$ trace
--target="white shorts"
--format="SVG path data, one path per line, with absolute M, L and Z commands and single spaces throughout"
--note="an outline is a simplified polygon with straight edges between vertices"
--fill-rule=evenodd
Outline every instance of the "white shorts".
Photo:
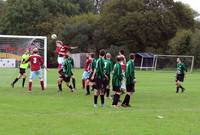
M 64 61 L 64 57 L 59 57 L 58 55 L 57 60 L 58 64 L 62 64 Z
M 40 80 L 41 79 L 43 78 L 42 71 L 41 69 L 37 71 L 31 71 L 30 74 L 29 80 L 32 80 L 36 78 L 36 76 L 38 76 Z
M 123 78 L 122 82 L 121 89 L 125 90 L 126 88 L 126 82 L 125 73 L 123 73 Z
M 87 71 L 84 71 L 82 76 L 82 80 L 86 80 L 89 79 L 91 72 Z
M 121 89 L 125 90 L 126 88 L 126 80 L 124 78 L 122 81 Z

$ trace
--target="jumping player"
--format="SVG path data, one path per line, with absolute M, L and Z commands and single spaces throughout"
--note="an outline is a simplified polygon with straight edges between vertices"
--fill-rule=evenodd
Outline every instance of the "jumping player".
M 105 80 L 104 67 L 105 67 L 104 64 L 105 50 L 100 50 L 100 52 L 98 60 L 96 62 L 96 66 L 93 73 L 91 78 L 92 80 L 95 79 L 95 86 L 96 84 L 95 89 L 96 89 L 94 93 L 94 107 L 97 107 L 97 102 L 99 94 L 101 98 L 101 106 L 104 107 L 104 90 L 103 81 Z
M 114 93 L 113 102 L 112 104 L 114 108 L 117 108 L 118 107 L 118 103 L 120 98 L 121 92 L 121 87 L 123 76 L 121 67 L 120 63 L 121 59 L 121 56 L 117 56 L 117 62 L 114 66 L 113 73 L 112 81 L 112 85 Z
M 104 61 L 105 67 L 104 71 L 105 69 L 106 80 L 105 78 L 104 85 L 105 93 L 107 98 L 109 98 L 110 94 L 110 75 L 112 71 L 113 67 L 113 65 L 111 59 L 111 54 L 110 53 L 106 53 L 106 59 Z
M 70 49 L 75 49 L 78 47 L 73 47 L 66 45 L 64 45 L 62 41 L 58 40 L 56 42 L 56 52 L 58 55 L 57 61 L 58 63 L 58 70 L 60 70 L 62 66 L 63 60 L 64 62 L 64 57 L 69 50 Z
M 41 89 L 44 90 L 44 83 L 42 73 L 41 66 L 42 68 L 44 67 L 42 58 L 41 57 L 38 53 L 38 49 L 36 48 L 35 47 L 32 51 L 32 56 L 31 54 L 28 60 L 30 63 L 31 73 L 30 71 L 29 86 L 29 92 L 32 92 L 32 83 L 33 79 L 37 78 L 35 77 L 38 76 L 40 80 Z
M 70 85 L 70 80 L 73 74 L 72 71 L 71 59 L 70 61 L 69 57 L 67 53 L 64 58 L 64 61 L 60 70 L 59 71 L 60 77 L 59 75 L 58 84 L 59 91 L 57 92 L 62 92 L 62 83 L 63 81 L 66 82 L 67 86 L 70 88 L 71 92 L 73 92 L 73 88 L 71 84 Z
M 135 64 L 134 66 L 135 54 L 133 53 L 132 52 L 129 56 L 130 59 L 129 60 L 126 65 L 125 78 L 126 76 L 126 89 L 127 93 L 122 104 L 123 107 L 131 107 L 130 102 L 130 98 L 133 92 L 134 94 L 135 90 L 135 85 L 136 81 L 135 76 Z
M 21 62 L 19 70 L 19 74 L 16 78 L 11 84 L 12 87 L 14 88 L 15 83 L 21 78 L 23 78 L 22 85 L 23 89 L 24 88 L 26 77 L 26 69 L 28 68 L 29 64 L 30 63 L 26 62 L 29 58 L 30 55 L 29 54 L 30 51 L 28 50 L 26 50 L 24 54 L 23 54 L 21 58 Z
M 179 93 L 179 89 L 180 87 L 183 93 L 185 90 L 185 89 L 182 85 L 181 83 L 184 81 L 185 74 L 185 70 L 187 73 L 187 70 L 184 63 L 182 63 L 180 58 L 177 58 L 177 65 L 176 80 L 176 93 Z

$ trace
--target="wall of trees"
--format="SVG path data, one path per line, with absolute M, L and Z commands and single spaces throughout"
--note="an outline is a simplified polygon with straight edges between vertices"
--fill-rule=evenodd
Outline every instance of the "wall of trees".
M 106 48 L 112 52 L 112 48 L 126 48 L 128 54 L 129 51 L 136 52 L 151 52 L 161 54 L 170 54 L 195 55 L 196 59 L 195 64 L 196 68 L 200 66 L 200 24 L 193 19 L 198 13 L 194 11 L 189 7 L 179 2 L 175 2 L 171 0 L 99 0 L 98 10 L 96 0 L 10 0 L 4 1 L 0 0 L 0 34 L 19 35 L 37 35 L 48 36 L 48 39 L 52 33 L 56 33 L 60 39 L 64 41 L 65 44 L 69 44 L 73 46 L 80 46 L 75 52 L 85 52 L 94 51 L 102 48 Z M 55 41 L 49 39 L 48 49 L 49 59 L 54 60 L 55 48 Z

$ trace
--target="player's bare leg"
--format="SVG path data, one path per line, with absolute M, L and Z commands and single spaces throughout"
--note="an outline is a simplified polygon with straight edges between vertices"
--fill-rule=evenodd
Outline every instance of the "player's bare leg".
M 182 94 L 185 90 L 184 86 L 183 88 L 180 81 L 177 81 L 176 84 L 177 88 L 176 86 L 176 93 L 180 93 L 179 92 L 180 87 L 182 91 Z
M 90 82 L 88 78 L 85 82 L 86 94 L 86 95 L 90 95 L 90 83 L 89 85 Z
M 61 95 L 62 91 L 62 83 L 63 79 L 61 78 L 59 78 L 57 82 L 59 90 L 58 91 L 58 95 Z
M 24 73 L 22 77 L 23 79 L 22 84 L 23 89 L 24 87 L 26 78 L 26 74 Z
M 76 89 L 76 80 L 74 76 L 72 76 L 72 81 L 73 89 Z

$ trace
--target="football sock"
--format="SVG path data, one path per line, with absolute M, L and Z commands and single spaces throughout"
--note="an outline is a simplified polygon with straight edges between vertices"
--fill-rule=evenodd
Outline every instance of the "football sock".
M 72 89 L 74 88 L 70 85 L 67 86 L 71 89 Z
M 109 97 L 110 93 L 110 89 L 106 89 L 106 96 Z
M 40 81 L 40 84 L 43 91 L 44 89 L 44 81 Z
M 100 95 L 101 99 L 101 104 L 104 105 L 104 95 Z
M 76 82 L 75 78 L 72 78 L 72 82 L 74 90 L 76 87 Z
M 179 86 L 177 86 L 176 89 L 176 93 L 180 92 L 179 91 Z
M 130 95 L 127 94 L 126 97 L 127 95 L 126 105 L 129 105 L 130 101 Z
M 185 88 L 180 85 L 179 87 L 182 89 L 183 89 Z
M 59 91 L 62 91 L 62 84 L 58 84 Z
M 116 104 L 117 106 L 120 98 L 120 95 L 116 94 Z
M 12 84 L 15 84 L 19 79 L 17 77 L 13 82 Z
M 85 80 L 82 80 L 82 88 L 86 89 L 85 88 Z
M 86 87 L 87 94 L 90 94 L 90 86 L 88 84 Z
M 22 87 L 24 87 L 26 78 L 23 78 Z
M 123 104 L 127 105 L 128 95 L 127 93 L 122 103 Z
M 94 95 L 94 104 L 97 104 L 98 96 L 96 95 Z
M 29 82 L 29 91 L 32 91 L 32 82 Z
M 113 99 L 112 105 L 115 105 L 116 101 L 116 94 L 114 94 Z
M 120 97 L 120 95 L 116 94 L 114 96 L 112 105 L 117 105 Z

